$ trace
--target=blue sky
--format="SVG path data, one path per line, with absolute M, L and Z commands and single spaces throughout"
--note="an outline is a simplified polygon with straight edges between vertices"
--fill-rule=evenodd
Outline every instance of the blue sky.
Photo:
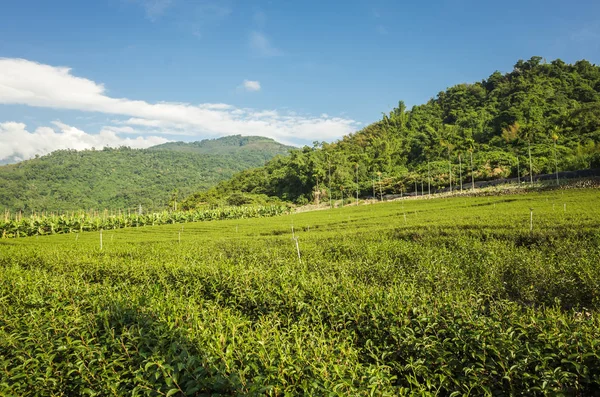
M 564 1 L 512 1 L 496 2 L 457 0 L 422 2 L 380 1 L 298 1 L 170 0 L 42 1 L 23 0 L 2 3 L 0 32 L 0 159 L 19 159 L 65 147 L 81 148 L 125 144 L 139 148 L 168 140 L 195 140 L 238 133 L 270 136 L 282 142 L 299 145 L 319 140 L 332 141 L 375 120 L 403 99 L 410 106 L 422 103 L 453 84 L 483 80 L 496 70 L 508 73 L 516 61 L 536 55 L 571 62 L 584 58 L 600 64 L 600 2 L 583 0 L 574 5 Z

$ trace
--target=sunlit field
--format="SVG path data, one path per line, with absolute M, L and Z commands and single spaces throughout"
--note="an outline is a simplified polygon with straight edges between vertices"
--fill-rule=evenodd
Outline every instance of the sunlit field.
M 147 226 L 103 231 L 101 248 L 99 231 L 0 240 L 0 396 L 142 395 L 466 395 L 592 395 L 600 389 L 600 195 L 599 189 L 574 189 L 499 196 L 406 200 L 263 218 Z

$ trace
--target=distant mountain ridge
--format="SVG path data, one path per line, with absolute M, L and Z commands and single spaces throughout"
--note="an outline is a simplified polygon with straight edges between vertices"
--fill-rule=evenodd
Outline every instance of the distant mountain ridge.
M 140 205 L 145 209 L 161 208 L 194 191 L 206 189 L 242 170 L 260 166 L 275 156 L 286 155 L 292 147 L 281 144 L 270 138 L 234 135 L 216 139 L 208 139 L 196 142 L 171 142 L 144 149 L 132 149 L 127 147 L 77 151 L 73 150 L 59 150 L 46 155 L 14 164 L 0 166 L 0 209 L 15 211 L 62 211 L 84 209 L 117 209 L 134 208 Z
M 270 149 L 274 147 L 279 147 L 284 146 L 289 149 L 293 149 L 293 147 L 283 145 L 270 138 L 255 136 L 249 136 L 234 135 L 216 139 L 205 139 L 200 141 L 190 142 L 169 142 L 151 147 L 150 150 L 167 150 L 187 152 L 213 154 L 220 154 L 237 152 L 242 151 L 249 151 Z

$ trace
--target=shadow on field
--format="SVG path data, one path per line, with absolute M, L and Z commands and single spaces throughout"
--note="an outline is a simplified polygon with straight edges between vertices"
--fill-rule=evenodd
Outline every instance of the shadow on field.
M 97 327 L 104 346 L 110 346 L 112 362 L 122 362 L 122 368 L 117 369 L 121 377 L 130 378 L 121 383 L 120 393 L 138 392 L 162 395 L 169 393 L 174 396 L 232 395 L 239 391 L 241 386 L 235 377 L 226 375 L 224 366 L 219 357 L 212 359 L 198 349 L 178 328 L 185 324 L 170 324 L 163 322 L 148 308 L 141 306 L 132 306 L 113 303 L 106 311 L 99 314 L 97 318 Z
M 558 240 L 579 240 L 600 243 L 600 224 L 592 224 L 585 228 L 575 228 L 559 226 L 541 231 L 531 231 L 519 226 L 505 226 L 499 225 L 492 228 L 485 225 L 465 225 L 436 227 L 426 226 L 411 226 L 410 228 L 400 227 L 392 231 L 391 238 L 398 240 L 413 241 L 430 241 L 441 245 L 447 243 L 452 244 L 461 238 L 477 240 L 482 242 L 491 241 L 503 241 L 516 247 L 537 248 L 544 246 L 552 246 Z

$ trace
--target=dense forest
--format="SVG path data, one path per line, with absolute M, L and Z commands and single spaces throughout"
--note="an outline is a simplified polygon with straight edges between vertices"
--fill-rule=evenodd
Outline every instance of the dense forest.
M 146 209 L 161 209 L 173 204 L 185 196 L 199 189 L 206 189 L 242 170 L 263 165 L 266 161 L 279 154 L 286 154 L 290 148 L 265 137 L 242 137 L 238 135 L 192 143 L 172 142 L 147 149 L 107 148 L 96 150 L 60 150 L 47 155 L 16 164 L 0 166 L 0 209 L 15 211 L 60 211 L 86 209 L 116 209 L 137 208 L 140 204 Z
M 242 192 L 250 201 L 252 194 L 271 196 L 299 203 L 314 201 L 317 192 L 321 199 L 341 196 L 345 190 L 363 196 L 372 195 L 374 185 L 385 194 L 411 191 L 430 182 L 433 188 L 475 180 L 484 180 L 519 176 L 527 180 L 530 174 L 551 173 L 557 170 L 570 170 L 600 167 L 600 67 L 583 60 L 570 65 L 558 59 L 548 63 L 540 57 L 533 57 L 527 61 L 519 60 L 511 73 L 503 74 L 497 71 L 481 82 L 453 86 L 426 103 L 408 110 L 402 101 L 380 120 L 334 143 L 315 142 L 313 146 L 292 151 L 290 156 L 274 158 L 263 167 L 244 171 L 208 190 L 188 197 L 185 205 L 192 207 L 202 202 L 214 202 Z

